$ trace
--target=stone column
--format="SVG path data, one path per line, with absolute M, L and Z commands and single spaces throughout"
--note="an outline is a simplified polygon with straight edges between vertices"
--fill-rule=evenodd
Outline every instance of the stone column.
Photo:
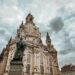
M 30 75 L 30 59 L 31 57 L 29 53 L 27 55 L 27 60 L 26 71 L 26 75 Z
M 44 68 L 43 61 L 44 57 L 43 59 L 43 55 L 44 54 L 40 53 L 40 71 L 41 75 L 44 75 Z

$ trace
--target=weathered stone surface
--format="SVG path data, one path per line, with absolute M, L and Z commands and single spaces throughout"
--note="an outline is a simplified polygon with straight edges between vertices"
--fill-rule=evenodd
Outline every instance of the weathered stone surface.
M 23 68 L 22 70 L 23 66 L 23 65 L 21 61 L 11 61 L 10 65 L 10 69 L 8 75 L 23 75 Z
M 3 75 L 10 75 L 12 72 L 12 75 L 15 73 L 17 75 L 22 75 L 23 74 L 24 75 L 60 75 L 59 70 L 57 56 L 57 52 L 53 46 L 52 46 L 50 37 L 48 33 L 47 32 L 46 43 L 48 45 L 44 45 L 42 42 L 41 37 L 41 33 L 39 32 L 39 28 L 35 26 L 34 22 L 33 21 L 34 17 L 30 14 L 28 14 L 28 16 L 26 18 L 26 23 L 24 24 L 22 23 L 20 27 L 17 31 L 17 34 L 15 38 L 11 40 L 10 45 L 8 56 L 6 65 L 5 69 L 5 73 L 4 71 Z M 21 60 L 23 64 L 23 67 L 20 63 L 18 66 L 18 62 L 17 61 L 13 63 L 10 62 L 14 59 L 19 59 L 19 58 L 23 59 Z M 11 68 L 16 68 L 15 72 L 16 70 L 16 73 L 11 71 L 12 70 L 14 70 Z M 17 71 L 19 67 L 20 71 L 21 69 L 21 72 L 20 72 Z M 20 56 L 18 56 L 18 53 L 20 53 Z M 22 41 L 20 40 L 22 37 Z M 26 48 L 25 46 L 26 43 Z M 20 60 L 18 61 L 20 62 Z M 22 71 L 22 74 L 21 74 L 21 73 Z M 20 74 L 17 74 L 19 73 L 20 73 Z

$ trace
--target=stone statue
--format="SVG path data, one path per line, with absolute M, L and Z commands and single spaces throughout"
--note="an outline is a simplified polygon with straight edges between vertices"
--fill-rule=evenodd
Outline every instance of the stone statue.
M 24 49 L 25 51 L 26 46 L 25 42 L 24 44 L 22 37 L 20 40 L 20 42 L 19 40 L 16 44 L 16 51 L 14 59 L 20 61 L 22 60 Z

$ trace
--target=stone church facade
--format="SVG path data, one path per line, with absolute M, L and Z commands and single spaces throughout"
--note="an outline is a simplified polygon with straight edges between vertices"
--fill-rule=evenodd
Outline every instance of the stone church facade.
M 46 40 L 46 45 L 43 44 L 41 38 L 41 33 L 39 32 L 39 28 L 37 27 L 36 26 L 33 21 L 34 17 L 29 13 L 26 18 L 26 22 L 24 23 L 22 22 L 18 30 L 17 29 L 17 34 L 15 38 L 13 40 L 11 36 L 10 40 L 8 41 L 8 45 L 7 43 L 6 48 L 4 48 L 0 56 L 0 75 L 60 75 L 59 66 L 58 67 L 57 52 L 56 50 L 51 43 L 51 40 L 49 35 L 47 31 Z

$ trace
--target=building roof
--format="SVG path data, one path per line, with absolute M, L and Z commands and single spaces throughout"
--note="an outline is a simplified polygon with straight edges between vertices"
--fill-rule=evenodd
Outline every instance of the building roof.
M 69 64 L 71 65 L 66 65 L 61 68 L 61 72 L 70 72 L 68 71 L 72 72 L 70 71 L 75 71 L 75 65 Z

